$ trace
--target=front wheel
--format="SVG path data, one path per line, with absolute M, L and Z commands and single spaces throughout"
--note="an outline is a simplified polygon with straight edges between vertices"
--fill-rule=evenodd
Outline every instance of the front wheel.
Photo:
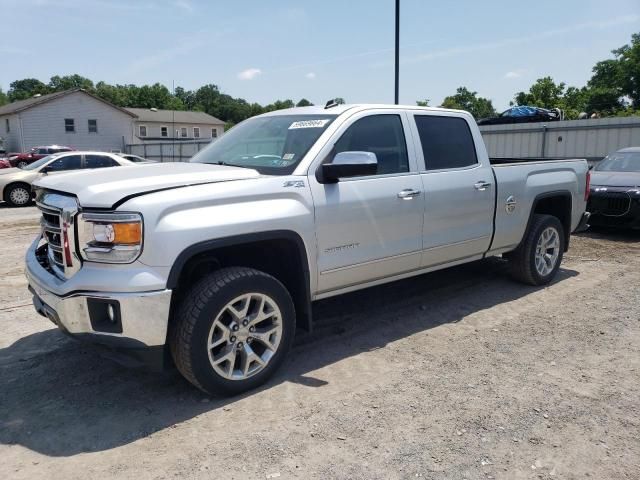
M 542 285 L 547 284 L 555 277 L 562 261 L 565 244 L 564 228 L 556 216 L 536 214 L 533 219 L 522 243 L 516 250 L 508 255 L 512 276 L 517 280 L 532 285 Z
M 210 394 L 234 395 L 256 387 L 268 380 L 282 363 L 291 347 L 295 331 L 295 312 L 293 302 L 286 288 L 276 278 L 257 270 L 241 267 L 232 267 L 219 270 L 198 281 L 182 301 L 176 313 L 170 336 L 170 349 L 178 370 L 194 385 Z
M 5 196 L 5 200 L 10 206 L 15 207 L 22 207 L 28 205 L 31 201 L 31 194 L 29 186 L 24 184 L 15 184 L 10 186 L 6 188 Z

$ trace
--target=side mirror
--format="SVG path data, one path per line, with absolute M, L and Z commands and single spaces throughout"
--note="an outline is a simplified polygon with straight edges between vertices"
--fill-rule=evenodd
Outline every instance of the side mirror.
M 51 167 L 49 166 L 44 166 L 40 171 L 40 173 L 44 174 L 48 174 L 51 170 Z
M 376 174 L 378 164 L 376 154 L 371 152 L 359 151 L 349 151 L 336 154 L 332 162 L 321 165 L 316 174 L 317 180 L 321 183 L 336 183 L 342 178 L 371 175 Z

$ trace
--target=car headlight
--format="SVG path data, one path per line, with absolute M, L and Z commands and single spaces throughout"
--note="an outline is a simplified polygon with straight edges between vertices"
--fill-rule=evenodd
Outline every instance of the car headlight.
M 131 263 L 139 256 L 142 250 L 143 236 L 143 223 L 142 216 L 137 213 L 81 213 L 78 222 L 78 236 L 80 253 L 85 260 L 106 263 Z

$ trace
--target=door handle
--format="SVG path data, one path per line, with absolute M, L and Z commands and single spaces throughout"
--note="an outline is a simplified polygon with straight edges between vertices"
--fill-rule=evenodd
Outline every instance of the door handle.
M 398 198 L 406 200 L 409 200 L 421 194 L 421 191 L 412 189 L 405 189 L 401 191 L 397 194 Z
M 475 189 L 481 191 L 483 191 L 491 187 L 491 183 L 484 181 L 480 181 L 476 183 L 475 182 L 474 187 Z

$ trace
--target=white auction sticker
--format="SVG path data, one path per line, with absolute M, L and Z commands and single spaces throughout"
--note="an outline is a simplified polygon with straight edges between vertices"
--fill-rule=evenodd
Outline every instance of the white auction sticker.
M 290 125 L 289 129 L 310 128 L 322 128 L 331 120 L 327 119 L 320 119 L 318 120 L 312 120 L 298 121 L 294 122 Z

